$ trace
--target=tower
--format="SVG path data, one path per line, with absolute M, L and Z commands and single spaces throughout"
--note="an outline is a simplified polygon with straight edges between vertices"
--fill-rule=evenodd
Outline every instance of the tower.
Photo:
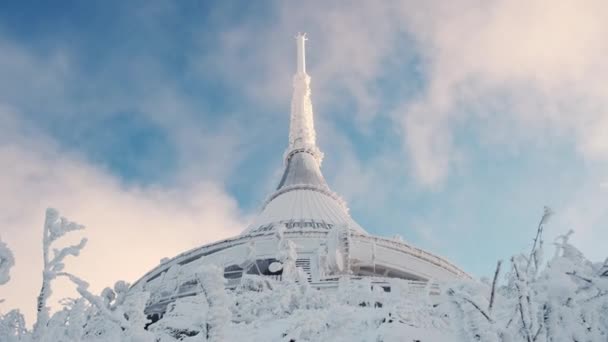
M 321 172 L 322 153 L 317 145 L 310 85 L 311 79 L 306 70 L 306 34 L 298 34 L 296 38 L 297 64 L 293 80 L 293 87 L 288 144 L 284 157 L 284 170 L 276 188 L 267 198 L 258 214 L 240 235 L 189 250 L 163 262 L 145 274 L 136 284 L 143 286 L 152 293 L 146 312 L 150 315 L 162 315 L 168 304 L 178 298 L 195 294 L 199 291 L 196 274 L 202 265 L 213 264 L 223 268 L 227 288 L 237 288 L 244 277 L 267 277 L 276 281 L 284 281 L 282 270 L 298 267 L 305 272 L 312 287 L 320 290 L 338 287 L 338 279 L 353 281 L 365 278 L 389 291 L 395 278 L 410 283 L 410 288 L 425 287 L 429 281 L 446 281 L 471 277 L 446 259 L 399 240 L 370 235 L 350 216 L 345 202 L 331 190 Z M 289 248 L 289 258 L 285 259 L 285 248 Z M 286 267 L 286 262 L 296 263 Z

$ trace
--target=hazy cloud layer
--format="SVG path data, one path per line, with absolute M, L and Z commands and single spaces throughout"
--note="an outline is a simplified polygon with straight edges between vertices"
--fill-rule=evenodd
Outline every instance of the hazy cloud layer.
M 68 263 L 68 269 L 91 282 L 94 290 L 99 290 L 121 278 L 133 281 L 159 262 L 161 257 L 170 257 L 197 246 L 236 234 L 246 225 L 235 200 L 225 192 L 221 184 L 200 180 L 172 187 L 154 186 L 131 186 L 122 184 L 116 177 L 88 164 L 81 158 L 57 147 L 53 141 L 37 134 L 22 135 L 20 127 L 10 124 L 11 114 L 3 108 L 0 112 L 1 136 L 11 136 L 11 143 L 0 143 L 0 160 L 3 170 L 0 180 L 0 224 L 3 238 L 14 250 L 17 260 L 12 282 L 5 286 L 2 292 L 8 307 L 20 307 L 29 315 L 33 313 L 35 296 L 40 286 L 42 224 L 45 207 L 52 206 L 59 208 L 64 216 L 88 226 L 84 233 L 89 239 L 89 244 L 80 257 Z M 68 283 L 54 288 L 57 299 L 73 294 Z

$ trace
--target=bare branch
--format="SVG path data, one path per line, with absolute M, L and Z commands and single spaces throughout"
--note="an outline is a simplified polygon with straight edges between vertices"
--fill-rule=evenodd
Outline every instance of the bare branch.
M 532 337 L 531 339 L 529 328 L 524 315 L 523 292 L 520 285 L 520 282 L 524 282 L 518 269 L 516 261 L 514 257 L 512 257 L 511 260 L 516 276 L 518 281 L 515 284 L 518 294 L 519 294 L 518 299 L 518 303 L 517 307 L 516 312 L 519 311 L 523 329 L 526 335 L 526 339 L 528 342 L 532 342 Z M 526 295 L 527 302 L 529 307 L 531 304 L 531 300 L 529 296 L 530 295 Z M 512 322 L 510 320 L 507 326 Z
M 474 301 L 463 295 L 459 295 L 460 298 L 470 304 L 475 308 L 486 318 L 488 322 L 493 323 L 493 321 L 491 317 L 476 303 Z M 450 288 L 447 293 L 451 296 L 456 297 L 456 291 Z
M 502 260 L 498 260 L 496 268 L 494 275 L 491 291 L 490 300 L 489 304 L 488 309 L 489 314 L 493 313 L 492 312 L 495 296 L 497 280 L 499 275 L 502 263 Z
M 579 275 L 574 271 L 570 272 L 566 272 L 565 274 L 569 275 L 584 281 L 590 284 L 593 284 L 593 281 L 590 279 L 583 277 Z
M 532 341 L 536 341 L 539 336 L 542 329 L 543 325 L 539 325 L 539 326 L 536 333 L 535 334 L 532 340 Z
M 544 224 L 548 222 L 550 218 L 553 214 L 553 211 L 547 206 L 544 207 L 543 215 L 540 220 L 537 227 L 537 233 L 535 237 L 526 268 L 526 272 L 528 271 L 532 261 L 534 260 L 536 269 L 538 269 L 538 261 L 536 255 L 537 248 L 537 244 L 542 244 L 542 235 Z

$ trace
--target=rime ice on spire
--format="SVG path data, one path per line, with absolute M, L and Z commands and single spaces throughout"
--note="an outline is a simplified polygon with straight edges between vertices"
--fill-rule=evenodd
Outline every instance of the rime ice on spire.
M 305 42 L 307 39 L 305 33 L 300 33 L 296 36 L 297 48 L 297 71 L 293 78 L 293 93 L 291 107 L 291 118 L 289 140 L 289 145 L 287 151 L 287 160 L 294 152 L 301 151 L 305 151 L 314 155 L 319 163 L 322 159 L 322 154 L 316 146 L 316 135 L 314 127 L 313 110 L 310 95 L 310 76 L 306 73 L 305 54 Z
M 307 40 L 306 35 L 305 33 L 300 33 L 296 36 L 297 46 L 297 72 L 305 74 L 306 73 L 305 52 L 305 41 Z

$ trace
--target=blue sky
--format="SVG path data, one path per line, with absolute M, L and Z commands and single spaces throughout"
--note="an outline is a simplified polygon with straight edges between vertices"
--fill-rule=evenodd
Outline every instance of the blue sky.
M 575 240 L 586 254 L 597 260 L 604 258 L 608 234 L 608 106 L 606 56 L 608 26 L 598 13 L 607 13 L 604 2 L 533 1 L 523 6 L 504 0 L 482 2 L 462 0 L 450 4 L 405 2 L 378 5 L 371 2 L 334 3 L 296 2 L 115 1 L 42 3 L 22 1 L 0 3 L 0 159 L 6 172 L 0 174 L 1 237 L 15 249 L 18 264 L 11 285 L 0 290 L 9 305 L 26 307 L 38 284 L 30 269 L 39 269 L 39 233 L 44 207 L 53 205 L 70 218 L 87 225 L 91 244 L 73 268 L 99 289 L 118 279 L 134 280 L 163 257 L 240 232 L 279 179 L 283 153 L 287 143 L 291 77 L 295 68 L 294 33 L 308 31 L 308 65 L 320 148 L 325 152 L 323 171 L 331 186 L 348 201 L 352 216 L 371 233 L 385 236 L 400 235 L 406 240 L 452 260 L 477 277 L 490 274 L 497 260 L 528 249 L 545 204 L 557 212 L 547 231 L 548 239 L 574 228 Z M 117 266 L 126 258 L 130 258 L 129 266 Z

